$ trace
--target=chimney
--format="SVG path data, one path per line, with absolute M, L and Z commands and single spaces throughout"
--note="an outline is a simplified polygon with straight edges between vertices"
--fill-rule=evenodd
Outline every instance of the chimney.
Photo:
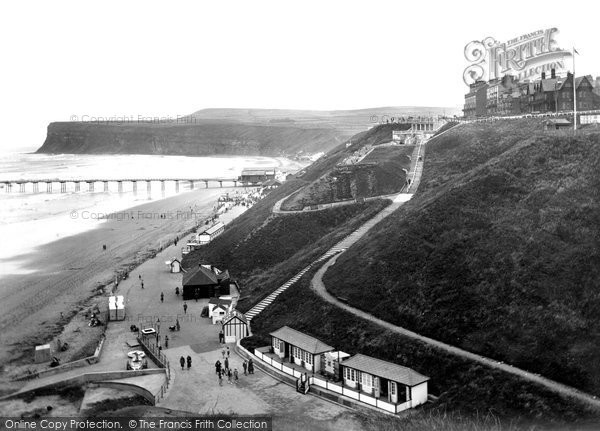
M 555 68 L 552 68 L 551 71 L 551 78 L 554 79 L 556 78 L 556 72 Z
M 542 72 L 541 77 L 542 80 L 545 80 L 546 79 L 546 75 L 545 72 Z

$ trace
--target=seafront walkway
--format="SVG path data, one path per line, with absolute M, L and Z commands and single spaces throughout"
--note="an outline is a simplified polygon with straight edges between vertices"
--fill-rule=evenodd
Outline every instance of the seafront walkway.
M 228 346 L 219 344 L 218 336 L 220 325 L 213 325 L 210 318 L 201 317 L 201 311 L 209 300 L 187 301 L 187 313 L 183 309 L 183 300 L 175 294 L 175 287 L 181 287 L 182 273 L 169 273 L 169 266 L 164 263 L 174 257 L 181 257 L 181 246 L 188 238 L 181 238 L 179 246 L 170 246 L 132 271 L 127 279 L 120 281 L 117 294 L 125 295 L 126 317 L 124 321 L 110 322 L 107 330 L 105 343 L 98 363 L 58 374 L 25 382 L 21 392 L 44 387 L 48 385 L 68 382 L 80 375 L 119 371 L 126 372 L 127 354 L 137 335 L 128 328 L 133 324 L 139 327 L 157 327 L 157 319 L 160 319 L 160 337 L 164 352 L 170 363 L 171 381 L 165 394 L 159 396 L 165 381 L 165 374 L 162 369 L 154 368 L 159 374 L 129 377 L 118 379 L 108 377 L 99 384 L 112 389 L 131 390 L 135 386 L 147 390 L 155 395 L 157 407 L 191 412 L 197 414 L 263 415 L 273 417 L 278 429 L 288 429 L 296 425 L 304 429 L 319 430 L 344 429 L 351 431 L 361 429 L 361 422 L 352 409 L 315 396 L 307 397 L 271 375 L 263 372 L 257 366 L 254 375 L 244 375 L 242 364 L 244 359 L 237 354 L 234 343 L 229 344 L 230 352 L 230 367 L 238 368 L 238 383 L 229 384 L 225 378 L 220 386 L 214 366 L 217 359 L 224 363 L 222 351 Z M 189 356 L 192 360 L 192 367 L 181 369 L 179 358 Z M 106 391 L 106 395 L 95 389 L 95 401 L 101 400 L 103 395 L 108 400 L 113 392 Z M 181 331 L 172 332 L 168 329 L 176 320 L 180 319 Z M 220 219 L 228 222 L 240 213 L 231 211 Z M 165 335 L 169 337 L 168 348 L 165 344 Z M 160 300 L 160 293 L 164 293 L 164 301 Z M 151 368 L 156 366 L 150 361 Z

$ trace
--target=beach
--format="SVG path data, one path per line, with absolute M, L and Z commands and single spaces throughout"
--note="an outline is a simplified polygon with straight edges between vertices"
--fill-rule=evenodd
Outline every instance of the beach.
M 112 287 L 116 273 L 128 271 L 145 260 L 150 258 L 184 232 L 190 230 L 210 216 L 220 195 L 235 190 L 222 188 L 195 190 L 166 198 L 146 203 L 116 214 L 121 216 L 99 224 L 90 230 L 43 245 L 35 250 L 30 260 L 20 261 L 20 265 L 34 272 L 26 274 L 3 275 L 3 299 L 0 305 L 0 330 L 2 334 L 1 361 L 5 364 L 9 362 L 31 362 L 34 346 L 48 340 L 62 331 L 63 326 L 76 317 L 74 313 L 91 305 L 90 299 L 105 292 L 104 286 Z M 144 282 L 148 284 L 153 282 L 149 279 Z
M 131 182 L 124 182 L 122 193 L 114 182 L 110 183 L 108 191 L 89 191 L 84 183 L 80 192 L 74 189 L 74 182 L 68 183 L 66 193 L 32 192 L 29 182 L 24 193 L 2 191 L 0 198 L 0 235 L 3 239 L 0 248 L 0 354 L 4 379 L 33 367 L 33 354 L 35 345 L 69 340 L 69 351 L 57 353 L 63 363 L 92 354 L 102 333 L 102 328 L 88 327 L 87 315 L 96 305 L 106 306 L 105 296 L 112 290 L 116 276 L 122 276 L 136 267 L 212 216 L 220 195 L 227 193 L 244 192 L 244 188 L 205 187 L 199 184 L 193 189 L 184 181 L 177 191 L 172 180 L 164 190 L 156 181 L 150 194 L 142 182 L 136 194 Z M 295 171 L 304 164 L 283 158 L 259 157 L 190 157 L 168 156 L 10 154 L 0 157 L 0 178 L 13 180 L 55 178 L 71 179 L 94 178 L 145 178 L 151 175 L 169 178 L 194 178 L 198 177 L 237 178 L 245 166 L 276 166 L 282 172 Z M 228 221 L 244 208 L 237 207 L 219 218 Z M 181 258 L 182 240 L 175 257 Z M 143 280 L 148 286 L 154 280 Z

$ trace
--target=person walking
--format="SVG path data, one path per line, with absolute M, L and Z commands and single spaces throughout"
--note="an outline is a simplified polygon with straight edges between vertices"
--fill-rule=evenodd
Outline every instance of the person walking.
M 217 373 L 218 375 L 219 386 L 222 386 L 223 384 L 223 377 L 221 372 L 220 371 Z
M 180 331 L 180 324 L 178 318 L 176 318 L 176 331 Z
M 182 355 L 180 358 L 180 361 L 181 369 L 184 370 L 185 363 L 185 359 Z
M 225 369 L 228 370 L 229 370 L 229 362 L 228 358 L 225 358 L 224 363 Z
M 161 299 L 161 303 L 165 302 L 164 301 L 164 294 L 165 293 L 161 292 L 160 299 Z
M 191 356 L 188 355 L 187 358 L 187 367 L 188 371 L 190 369 L 192 364 L 192 360 Z
M 232 384 L 232 372 L 230 368 L 227 372 L 228 382 L 228 384 Z
M 238 372 L 237 368 L 234 368 L 234 373 L 233 371 L 234 377 L 234 383 L 237 384 L 238 384 L 239 376 L 238 377 Z
M 144 289 L 144 284 L 142 280 L 141 285 L 141 289 Z
M 215 364 L 215 370 L 217 374 L 220 374 L 221 370 L 221 364 L 219 360 L 217 360 Z
M 165 349 L 167 349 L 168 348 L 168 344 L 169 340 L 168 335 L 165 335 L 164 346 L 165 344 Z
M 187 314 L 187 307 L 188 309 L 187 303 L 184 302 L 183 306 L 184 312 L 184 314 Z
M 226 351 L 228 359 L 230 356 L 230 349 L 228 345 L 227 347 L 227 351 Z
M 223 348 L 222 351 L 222 356 L 224 360 L 225 357 L 225 348 Z
M 179 295 L 179 287 L 176 287 L 175 289 L 175 293 L 178 299 Z
M 252 358 L 250 358 L 248 362 L 248 373 L 250 374 L 254 374 L 254 366 Z
M 244 360 L 243 365 L 244 376 L 245 375 L 247 375 L 247 370 L 248 364 L 246 360 Z
M 223 330 L 220 330 L 219 335 L 219 342 L 222 344 L 224 341 L 224 335 Z

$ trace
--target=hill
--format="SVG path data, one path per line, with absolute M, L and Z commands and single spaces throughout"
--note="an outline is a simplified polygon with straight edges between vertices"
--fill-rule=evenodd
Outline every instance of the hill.
M 302 110 L 280 109 L 205 109 L 194 112 L 192 116 L 199 119 L 218 119 L 228 121 L 257 124 L 276 124 L 280 123 L 291 124 L 300 127 L 330 127 L 352 135 L 378 123 L 383 123 L 392 117 L 435 115 L 446 115 L 451 116 L 462 112 L 460 107 L 430 107 L 408 106 L 394 106 L 390 107 L 381 107 L 350 110 Z
M 313 128 L 284 125 L 270 126 L 221 122 L 212 120 L 176 125 L 169 124 L 105 123 L 101 124 L 78 122 L 67 122 L 51 123 L 48 127 L 47 137 L 42 147 L 37 150 L 38 153 L 109 154 L 143 154 L 205 156 L 219 155 L 292 156 L 299 152 L 315 153 L 333 148 L 347 136 L 343 133 L 330 127 Z
M 311 270 L 296 284 L 277 297 L 274 303 L 252 320 L 252 337 L 243 340 L 244 346 L 251 348 L 269 343 L 268 333 L 286 324 L 313 335 L 349 353 L 361 352 L 413 368 L 432 378 L 430 390 L 439 400 L 414 412 L 415 424 L 447 420 L 447 411 L 462 415 L 465 428 L 477 424 L 482 413 L 501 418 L 503 426 L 495 429 L 530 429 L 532 424 L 558 427 L 576 420 L 598 420 L 580 405 L 511 375 L 453 356 L 424 344 L 383 330 L 378 326 L 341 310 L 325 302 L 310 290 L 309 282 L 315 270 Z M 183 266 L 190 267 L 202 263 L 211 263 L 225 267 L 241 282 L 242 294 L 238 309 L 245 312 L 384 205 L 385 201 L 332 209 L 315 213 L 273 216 L 270 210 L 275 202 L 311 184 L 332 170 L 338 163 L 360 147 L 389 137 L 391 125 L 386 124 L 361 133 L 352 138 L 350 148 L 342 144 L 307 168 L 304 175 L 286 182 L 229 225 L 225 232 L 208 246 L 187 256 Z M 432 171 L 424 179 L 422 202 L 411 210 L 410 217 L 417 217 L 420 208 L 469 178 L 469 173 L 488 163 L 492 166 L 503 155 L 533 136 L 554 137 L 543 133 L 538 123 L 523 123 L 505 127 L 500 124 L 469 126 L 456 137 L 452 131 L 443 136 L 442 152 L 437 155 L 433 144 L 426 153 L 426 163 L 432 162 Z M 388 253 L 411 254 L 393 232 L 395 228 L 382 221 L 375 229 L 385 224 L 387 230 L 379 232 L 373 241 L 365 240 L 339 257 L 341 263 L 351 253 L 354 261 L 347 260 L 343 267 L 346 273 L 336 275 L 339 286 L 328 285 L 330 289 L 354 303 L 360 303 L 372 313 L 377 314 L 382 310 L 402 311 L 398 303 L 412 304 L 413 291 L 398 292 L 398 299 L 381 292 L 395 280 L 394 265 L 399 265 L 398 261 L 376 261 L 374 249 L 381 243 L 383 257 Z M 476 312 L 477 306 L 450 301 L 447 306 L 458 310 L 457 323 L 462 322 L 462 310 L 468 306 Z M 391 216 L 401 229 L 407 212 L 402 209 Z M 361 267 L 368 267 L 370 279 L 362 278 L 357 282 L 352 278 L 366 273 Z M 504 138 L 508 129 L 518 129 L 522 135 Z M 447 326 L 456 325 L 449 310 L 445 316 Z M 364 248 L 362 244 L 368 244 L 368 256 L 355 249 Z M 470 144 L 469 133 L 475 134 L 473 148 Z M 423 260 L 417 265 L 426 266 L 428 261 Z M 360 292 L 362 299 L 358 300 L 355 292 Z M 387 284 L 382 287 L 379 282 L 384 279 Z M 481 145 L 484 139 L 489 148 Z M 415 203 L 422 198 L 416 195 Z M 443 298 L 443 292 L 435 292 Z
M 379 108 L 340 111 L 317 111 L 258 109 L 204 109 L 185 117 L 169 118 L 126 118 L 119 122 L 56 122 L 49 125 L 45 142 L 36 152 L 43 153 L 103 154 L 145 154 L 198 156 L 229 155 L 293 156 L 300 152 L 308 153 L 327 152 L 349 137 L 394 116 L 427 115 L 452 115 L 458 111 L 454 108 L 418 107 L 383 107 Z
M 189 268 L 201 263 L 208 263 L 228 269 L 232 275 L 241 284 L 241 297 L 237 307 L 241 310 L 247 310 L 257 301 L 268 294 L 276 286 L 283 283 L 318 256 L 374 215 L 390 202 L 386 200 L 378 200 L 311 213 L 276 216 L 272 215 L 272 209 L 277 201 L 295 192 L 331 170 L 340 161 L 352 153 L 354 149 L 383 132 L 373 129 L 361 133 L 354 140 L 352 148 L 342 144 L 308 167 L 300 178 L 294 178 L 285 182 L 281 187 L 270 192 L 266 197 L 228 225 L 224 233 L 208 245 L 187 255 L 183 262 L 184 267 Z
M 375 227 L 369 236 L 347 251 L 325 275 L 325 283 L 333 294 L 348 298 L 349 303 L 389 321 L 423 334 L 517 366 L 596 394 L 600 394 L 600 277 L 600 134 L 594 129 L 583 130 L 574 138 L 571 133 L 543 131 L 540 121 L 519 120 L 461 126 L 427 144 L 425 167 L 419 191 L 409 203 Z

